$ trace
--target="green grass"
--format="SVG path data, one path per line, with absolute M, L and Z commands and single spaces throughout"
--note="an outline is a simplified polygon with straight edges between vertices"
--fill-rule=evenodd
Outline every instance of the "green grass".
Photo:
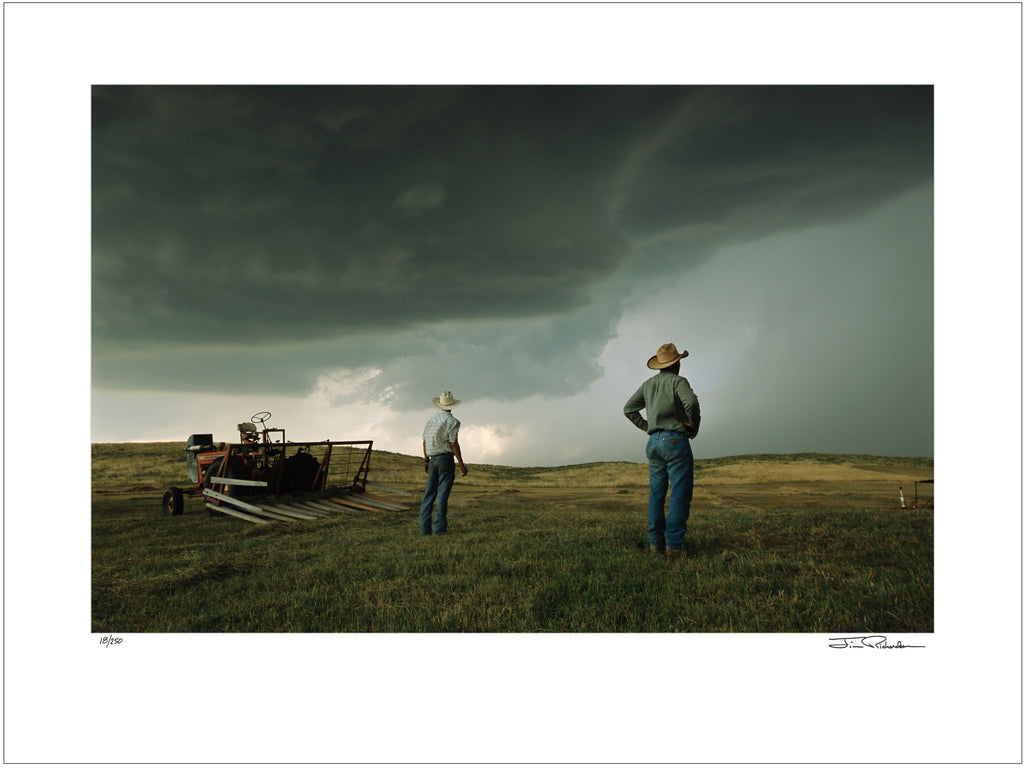
M 714 486 L 715 504 L 702 504 L 696 496 L 688 538 L 698 555 L 672 562 L 647 553 L 644 490 L 635 483 L 636 465 L 592 469 L 607 485 L 565 485 L 567 475 L 590 472 L 586 468 L 530 469 L 472 467 L 469 478 L 459 480 L 451 503 L 449 536 L 420 538 L 415 495 L 404 513 L 351 512 L 324 520 L 254 525 L 229 517 L 210 517 L 197 499 L 187 501 L 184 516 L 166 518 L 158 512 L 161 483 L 180 482 L 174 451 L 165 471 L 156 470 L 150 491 L 106 468 L 103 454 L 94 462 L 92 630 L 100 633 L 163 632 L 932 632 L 933 624 L 932 510 L 883 511 L 876 506 L 825 505 L 775 508 L 770 494 L 758 505 L 748 488 L 736 506 Z M 412 489 L 420 476 L 398 473 L 416 462 L 393 454 L 380 460 Z

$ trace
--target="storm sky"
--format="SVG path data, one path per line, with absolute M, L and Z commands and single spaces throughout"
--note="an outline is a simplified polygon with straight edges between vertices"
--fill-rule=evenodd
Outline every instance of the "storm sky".
M 834 452 L 931 456 L 933 436 L 933 89 L 929 86 L 247 86 L 94 86 L 92 90 L 92 441 L 181 440 L 195 431 L 233 440 L 235 424 L 264 409 L 295 439 L 374 439 L 378 448 L 416 454 L 432 398 L 447 388 L 461 398 L 462 446 L 468 461 L 534 465 L 642 458 L 643 435 L 622 417 L 622 404 L 650 373 L 645 362 L 666 341 L 691 351 L 682 369 L 701 401 L 705 423 L 693 447 L 698 457 L 764 452 Z
M 691 352 L 683 366 L 705 412 L 696 457 L 811 450 L 931 456 L 933 439 L 943 515 L 935 529 L 937 604 L 943 630 L 894 677 L 892 665 L 833 662 L 827 636 L 688 634 L 687 686 L 703 696 L 686 754 L 695 761 L 780 762 L 851 759 L 847 724 L 821 703 L 843 694 L 911 704 L 855 745 L 858 762 L 1006 761 L 1019 750 L 1019 697 L 1002 682 L 1020 658 L 978 649 L 974 638 L 1018 637 L 1020 567 L 1021 5 L 1010 3 L 8 3 L 5 7 L 5 613 L 8 666 L 10 755 L 31 762 L 138 762 L 158 743 L 163 761 L 374 761 L 662 762 L 679 759 L 671 742 L 644 738 L 650 708 L 630 707 L 639 684 L 654 708 L 678 707 L 678 690 L 636 670 L 663 639 L 637 635 L 419 637 L 258 635 L 233 639 L 153 633 L 100 652 L 89 627 L 90 457 L 87 441 L 181 440 L 196 431 L 231 440 L 237 423 L 263 409 L 294 439 L 374 439 L 381 448 L 416 453 L 432 397 L 449 388 L 462 398 L 463 449 L 469 463 L 550 464 L 618 458 L 642 462 L 644 438 L 620 413 L 658 346 L 670 340 Z M 253 716 L 244 706 L 196 720 L 195 738 L 167 741 L 165 722 L 194 705 L 206 679 L 245 698 L 318 701 L 330 689 L 337 707 L 274 710 L 277 726 L 247 740 L 223 739 L 227 727 L 251 733 Z M 440 88 L 433 83 L 598 83 L 623 88 Z M 460 738 L 439 739 L 423 708 L 449 713 Z M 65 682 L 56 698 L 37 684 L 40 665 Z M 743 83 L 866 84 L 858 87 L 736 87 Z M 135 706 L 96 706 L 96 690 L 112 691 Z M 367 83 L 361 88 L 294 88 L 296 83 Z M 199 83 L 278 83 L 280 87 L 210 88 Z M 138 503 L 157 505 L 142 468 Z M 808 738 L 780 738 L 798 717 Z M 908 721 L 931 738 L 907 741 Z M 287 653 L 285 674 L 267 670 Z M 529 737 L 508 740 L 509 723 Z M 55 718 L 67 737 L 51 738 Z

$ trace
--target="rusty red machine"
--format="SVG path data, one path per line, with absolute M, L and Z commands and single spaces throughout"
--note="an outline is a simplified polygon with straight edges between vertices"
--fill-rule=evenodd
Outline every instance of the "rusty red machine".
M 188 437 L 185 449 L 188 478 L 194 484 L 189 488 L 170 487 L 163 493 L 162 508 L 167 515 L 182 515 L 185 497 L 203 497 L 211 515 L 229 515 L 255 523 L 316 519 L 340 512 L 359 510 L 401 511 L 407 508 L 366 491 L 373 444 L 372 440 L 292 442 L 286 439 L 285 429 L 267 426 L 271 414 L 263 410 L 238 426 L 238 443 L 214 443 L 212 434 L 194 434 Z

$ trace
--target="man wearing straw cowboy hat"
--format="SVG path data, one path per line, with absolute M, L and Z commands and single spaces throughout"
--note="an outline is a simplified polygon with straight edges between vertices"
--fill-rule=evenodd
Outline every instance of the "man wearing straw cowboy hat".
M 447 503 L 455 478 L 455 461 L 457 460 L 463 477 L 467 474 L 468 470 L 462 459 L 458 436 L 461 423 L 451 413 L 451 409 L 460 404 L 461 400 L 454 398 L 450 391 L 444 391 L 440 397 L 433 398 L 433 403 L 440 410 L 427 421 L 423 433 L 423 447 L 427 483 L 420 511 L 420 532 L 422 536 L 447 534 Z M 437 507 L 434 515 L 435 499 Z
M 679 353 L 673 343 L 666 343 L 647 362 L 648 368 L 660 371 L 644 382 L 624 405 L 625 417 L 649 435 L 646 452 L 649 463 L 650 494 L 648 504 L 648 541 L 651 552 L 667 555 L 674 558 L 682 556 L 693 489 L 693 458 L 690 442 L 697 434 L 700 424 L 700 410 L 698 400 L 686 379 L 679 375 L 680 360 L 688 356 L 687 350 Z M 667 518 L 664 509 L 669 483 L 672 487 Z M 646 420 L 639 412 L 645 408 L 647 412 Z

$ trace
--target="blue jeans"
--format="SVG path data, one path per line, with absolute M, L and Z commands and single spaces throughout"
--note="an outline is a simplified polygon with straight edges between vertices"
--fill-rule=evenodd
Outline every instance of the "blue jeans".
M 693 457 L 688 435 L 673 431 L 658 431 L 649 436 L 646 453 L 649 462 L 650 492 L 648 507 L 648 545 L 660 548 L 682 549 L 693 491 Z M 667 519 L 664 507 L 669 484 L 671 489 Z
M 447 533 L 447 503 L 455 478 L 455 463 L 453 454 L 443 454 L 430 457 L 427 470 L 427 483 L 420 511 L 420 533 L 424 536 L 435 534 L 439 535 Z M 436 499 L 436 515 L 432 514 Z

